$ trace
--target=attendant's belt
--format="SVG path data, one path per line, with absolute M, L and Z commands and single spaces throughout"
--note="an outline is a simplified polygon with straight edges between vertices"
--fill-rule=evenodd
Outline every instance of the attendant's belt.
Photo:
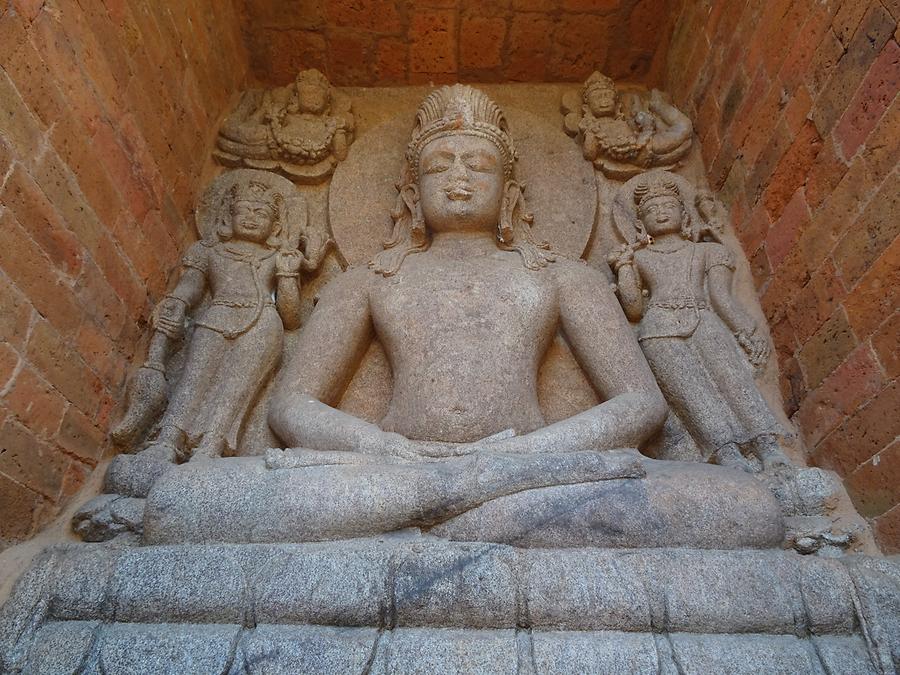
M 690 297 L 677 297 L 657 301 L 651 300 L 648 304 L 649 307 L 654 307 L 671 310 L 686 309 L 706 310 L 710 308 L 707 302 Z
M 211 303 L 212 306 L 224 306 L 234 308 L 245 308 L 256 309 L 260 306 L 258 300 L 242 300 L 214 299 Z M 273 306 L 276 304 L 271 299 L 263 300 L 262 307 Z

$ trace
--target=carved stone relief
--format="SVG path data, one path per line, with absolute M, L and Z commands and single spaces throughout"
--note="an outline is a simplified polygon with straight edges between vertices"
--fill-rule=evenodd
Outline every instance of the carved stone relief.
M 579 93 L 571 92 L 563 97 L 564 125 L 566 132 L 577 138 L 582 147 L 584 156 L 609 178 L 626 180 L 649 168 L 672 168 L 687 155 L 692 143 L 693 129 L 690 119 L 666 101 L 658 90 L 652 90 L 648 97 L 636 91 L 620 92 L 614 81 L 596 71 L 588 79 Z
M 267 90 L 253 89 L 244 92 L 237 106 L 222 123 L 213 157 L 226 167 L 246 167 L 279 173 L 295 183 L 303 198 L 305 224 L 302 239 L 306 260 L 303 271 L 304 289 L 301 294 L 301 316 L 306 317 L 312 309 L 315 295 L 331 277 L 346 268 L 346 262 L 335 245 L 328 220 L 328 193 L 331 177 L 335 169 L 347 156 L 355 135 L 356 123 L 350 98 L 330 85 L 326 77 L 316 69 L 301 70 L 290 85 Z
M 165 409 L 155 442 L 143 452 L 172 462 L 178 457 L 218 457 L 226 450 L 235 452 L 248 411 L 281 358 L 282 331 L 299 327 L 299 272 L 307 261 L 299 247 L 305 226 L 305 204 L 292 183 L 270 172 L 242 169 L 223 174 L 210 185 L 198 206 L 197 223 L 201 238 L 184 254 L 179 282 L 156 308 L 148 358 L 130 382 L 127 413 L 111 434 L 120 445 L 131 446 L 144 436 L 157 415 Z M 167 365 L 170 356 L 184 336 L 188 319 L 192 328 L 182 371 L 174 377 Z M 167 405 L 168 378 L 173 379 L 172 395 Z
M 338 163 L 345 158 L 354 133 L 355 123 L 350 99 L 334 89 L 318 69 L 300 71 L 294 82 L 287 86 L 268 90 L 250 89 L 243 94 L 237 107 L 225 120 L 220 130 L 214 157 L 227 166 L 254 168 L 279 172 L 296 182 L 316 184 L 326 179 Z
M 897 665 L 900 586 L 895 565 L 876 557 L 840 556 L 842 550 L 866 545 L 856 519 L 836 520 L 845 498 L 827 473 L 790 464 L 780 448 L 781 425 L 754 383 L 753 366 L 765 364 L 768 339 L 733 295 L 728 223 L 714 199 L 691 176 L 646 167 L 688 151 L 690 133 L 665 153 L 663 140 L 679 121 L 656 102 L 647 107 L 668 126 L 657 133 L 646 118 L 611 129 L 637 148 L 598 141 L 637 169 L 624 183 L 584 160 L 572 140 L 529 113 L 503 109 L 479 89 L 456 84 L 429 93 L 414 115 L 374 126 L 350 148 L 327 193 L 335 239 L 352 265 L 326 284 L 308 318 L 301 311 L 301 272 L 315 273 L 308 190 L 278 175 L 285 167 L 228 171 L 213 181 L 197 209 L 202 240 L 189 249 L 177 285 L 155 314 L 148 364 L 136 376 L 118 436 L 141 450 L 112 460 L 103 493 L 80 510 L 74 525 L 86 540 L 115 542 L 52 547 L 26 574 L 0 615 L 0 671 L 17 672 L 75 660 L 74 670 L 113 672 L 121 661 L 138 673 L 174 643 L 189 662 L 183 672 L 230 672 L 247 664 L 284 672 L 508 671 L 524 662 L 559 672 L 759 672 L 789 664 L 785 672 L 888 672 Z M 695 462 L 654 459 L 642 454 L 660 433 L 670 407 L 700 449 Z M 271 394 L 266 415 L 280 447 L 239 448 L 249 405 Z M 183 333 L 188 343 L 180 376 L 171 375 L 171 353 Z M 292 115 L 290 86 L 265 104 Z M 161 413 L 162 419 L 148 445 L 136 443 Z M 598 201 L 593 172 L 609 198 Z

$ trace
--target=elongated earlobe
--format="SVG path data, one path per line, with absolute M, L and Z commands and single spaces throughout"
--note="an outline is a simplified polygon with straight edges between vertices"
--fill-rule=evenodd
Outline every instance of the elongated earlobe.
M 504 190 L 504 198 L 498 225 L 498 238 L 501 243 L 510 243 L 514 237 L 514 220 L 517 206 L 521 197 L 522 189 L 521 185 L 515 181 L 507 181 Z
M 412 219 L 411 226 L 411 234 L 413 242 L 420 243 L 426 239 L 427 233 L 423 214 L 420 203 L 418 188 L 415 184 L 411 183 L 402 187 L 400 191 L 400 195 L 410 213 Z

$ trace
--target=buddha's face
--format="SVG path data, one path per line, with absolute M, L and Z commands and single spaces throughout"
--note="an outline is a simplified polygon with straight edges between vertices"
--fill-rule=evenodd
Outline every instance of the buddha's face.
M 426 225 L 432 232 L 492 230 L 498 225 L 505 186 L 504 166 L 500 150 L 489 140 L 471 135 L 459 134 L 436 139 L 422 149 L 419 161 L 419 199 Z
M 615 89 L 610 87 L 596 87 L 589 92 L 587 98 L 587 102 L 591 112 L 596 116 L 609 116 L 615 113 L 617 102 L 617 93 Z
M 315 82 L 299 81 L 296 84 L 297 98 L 297 102 L 300 112 L 314 114 L 322 114 L 325 110 L 328 104 L 328 95 L 326 89 Z
M 274 230 L 275 214 L 270 204 L 260 202 L 243 200 L 239 200 L 234 203 L 232 210 L 232 231 L 235 238 L 262 244 L 270 237 Z
M 638 214 L 648 234 L 657 237 L 668 233 L 680 232 L 684 213 L 681 202 L 674 196 L 659 196 L 650 198 L 641 205 Z

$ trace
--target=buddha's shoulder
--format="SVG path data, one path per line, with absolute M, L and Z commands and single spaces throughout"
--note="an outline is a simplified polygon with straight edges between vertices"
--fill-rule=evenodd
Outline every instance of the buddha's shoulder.
M 344 297 L 356 294 L 365 294 L 369 289 L 381 276 L 372 270 L 364 263 L 358 265 L 354 265 L 337 274 L 328 281 L 318 295 L 319 299 Z

